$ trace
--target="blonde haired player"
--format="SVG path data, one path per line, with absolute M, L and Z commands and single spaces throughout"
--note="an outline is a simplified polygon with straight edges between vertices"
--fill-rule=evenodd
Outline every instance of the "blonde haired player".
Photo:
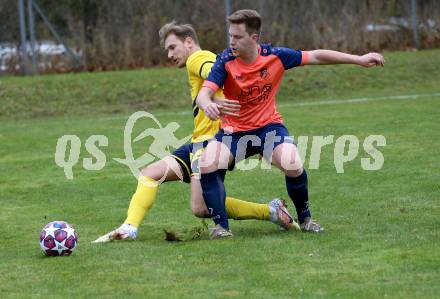
M 143 169 L 139 178 L 137 188 L 131 199 L 126 219 L 120 227 L 100 237 L 93 242 L 98 243 L 116 240 L 125 240 L 136 239 L 139 227 L 145 215 L 154 203 L 160 180 L 165 182 L 178 180 L 182 177 L 184 182 L 191 183 L 191 208 L 194 215 L 201 218 L 210 218 L 203 196 L 199 178 L 198 160 L 209 139 L 213 138 L 220 128 L 220 122 L 210 120 L 198 106 L 195 101 L 204 81 L 208 76 L 217 56 L 209 51 L 201 50 L 196 33 L 192 26 L 188 24 L 177 24 L 173 21 L 163 26 L 159 32 L 161 43 L 167 53 L 170 60 L 179 68 L 186 67 L 189 81 L 191 87 L 192 107 L 194 122 L 194 128 L 191 142 L 179 148 L 170 155 L 150 165 Z M 285 229 L 299 228 L 288 212 L 283 201 L 279 199 L 274 199 L 267 204 L 254 203 L 226 196 L 225 204 L 228 218 L 241 220 L 246 219 L 268 220 Z M 223 100 L 221 90 L 216 93 L 217 105 L 224 115 L 236 115 L 239 108 L 235 101 Z M 211 235 L 214 238 L 224 237 L 222 232 L 213 231 Z

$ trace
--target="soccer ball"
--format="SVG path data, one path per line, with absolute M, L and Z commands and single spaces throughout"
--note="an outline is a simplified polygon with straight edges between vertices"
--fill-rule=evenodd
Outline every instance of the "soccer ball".
M 61 256 L 70 255 L 76 247 L 77 243 L 77 235 L 74 229 L 71 225 L 66 222 L 62 221 L 53 221 L 44 226 L 40 234 L 40 246 L 43 252 L 48 256 Z

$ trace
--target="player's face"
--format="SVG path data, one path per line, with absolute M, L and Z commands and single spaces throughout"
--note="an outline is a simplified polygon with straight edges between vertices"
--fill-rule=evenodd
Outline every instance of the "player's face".
M 165 49 L 167 52 L 168 58 L 179 68 L 186 67 L 186 62 L 190 54 L 189 43 L 190 43 L 189 38 L 185 39 L 184 41 L 180 40 L 177 36 L 173 34 L 169 34 L 165 41 Z
M 237 56 L 243 55 L 253 49 L 258 40 L 258 34 L 249 34 L 246 30 L 246 24 L 230 24 L 229 28 L 230 46 L 234 55 Z

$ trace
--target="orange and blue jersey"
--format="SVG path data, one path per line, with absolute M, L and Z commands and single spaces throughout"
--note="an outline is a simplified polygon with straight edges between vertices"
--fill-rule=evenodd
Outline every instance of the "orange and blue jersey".
M 252 63 L 248 64 L 244 63 L 240 58 L 233 55 L 231 49 L 226 49 L 221 55 L 217 56 L 216 61 L 203 85 L 216 91 L 223 86 L 223 91 L 225 98 L 239 101 L 241 106 L 240 111 L 240 117 L 226 115 L 221 118 L 221 127 L 231 132 L 236 132 L 253 130 L 264 126 L 271 123 L 283 123 L 282 117 L 276 108 L 276 94 L 280 85 L 285 70 L 295 67 L 307 64 L 307 52 L 283 47 L 274 47 L 269 44 L 262 44 L 259 48 L 258 56 Z

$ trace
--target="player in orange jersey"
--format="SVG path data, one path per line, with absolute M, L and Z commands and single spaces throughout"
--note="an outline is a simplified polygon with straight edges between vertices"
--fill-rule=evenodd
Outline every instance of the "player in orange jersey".
M 324 229 L 316 222 L 312 220 L 308 202 L 307 174 L 302 165 L 297 148 L 290 137 L 287 129 L 283 124 L 283 120 L 275 105 L 275 97 L 285 70 L 304 65 L 343 64 L 355 64 L 367 67 L 384 65 L 384 60 L 381 54 L 371 53 L 361 56 L 328 50 L 303 51 L 280 47 L 274 47 L 269 44 L 258 44 L 262 19 L 255 10 L 240 10 L 228 17 L 229 24 L 230 46 L 217 59 L 197 98 L 197 104 L 211 120 L 215 120 L 221 117 L 221 130 L 209 144 L 202 157 L 201 178 L 204 199 L 219 232 L 229 231 L 228 220 L 225 213 L 224 204 L 226 193 L 223 182 L 218 177 L 223 177 L 227 168 L 233 168 L 235 163 L 251 155 L 260 154 L 269 162 L 284 171 L 287 191 L 295 205 L 301 229 L 305 231 L 319 232 Z M 241 105 L 238 115 L 221 115 L 217 104 L 212 101 L 213 94 L 223 86 L 224 97 Z

